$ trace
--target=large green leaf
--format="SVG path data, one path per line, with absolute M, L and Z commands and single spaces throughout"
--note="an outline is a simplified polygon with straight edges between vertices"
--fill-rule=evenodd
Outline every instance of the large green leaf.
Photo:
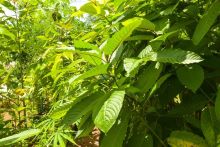
M 216 98 L 215 105 L 215 111 L 217 120 L 220 122 L 220 86 L 219 84 Z
M 202 112 L 201 121 L 201 128 L 206 139 L 206 140 L 210 146 L 211 147 L 216 147 L 216 138 L 214 128 L 214 123 L 212 121 L 213 119 L 211 115 L 210 114 L 209 109 L 207 109 Z
M 121 147 L 123 146 L 123 142 L 125 138 L 127 130 L 129 119 L 128 120 L 129 116 L 128 118 L 129 114 L 127 110 L 126 112 L 125 109 L 121 116 L 116 122 L 115 124 L 109 131 L 106 135 L 101 142 L 101 147 Z
M 138 78 L 134 85 L 136 88 L 140 89 L 141 93 L 145 93 L 149 91 L 154 85 L 159 77 L 161 72 L 163 68 L 163 67 L 162 63 L 157 70 L 156 66 L 155 68 L 156 64 L 150 64 L 138 77 Z
M 13 144 L 15 143 L 23 140 L 34 136 L 40 133 L 41 132 L 40 129 L 29 129 L 31 130 L 27 130 L 17 134 L 7 137 L 0 139 L 0 146 L 4 146 L 8 145 Z
M 182 67 L 177 70 L 177 76 L 181 83 L 194 92 L 196 92 L 196 90 L 200 87 L 203 82 L 204 78 L 204 72 L 202 67 L 198 65 L 194 64 L 196 65 L 186 66 Z
M 181 64 L 186 64 L 197 63 L 203 61 L 203 59 L 198 55 L 193 52 L 189 51 L 187 51 L 179 49 L 163 49 L 165 50 L 155 52 L 151 52 L 147 54 L 146 54 L 144 58 L 148 61 L 148 60 L 160 62 L 172 63 L 172 64 L 176 63 Z
M 128 38 L 137 27 L 141 26 L 146 28 L 150 28 L 151 29 L 153 27 L 151 22 L 142 18 L 132 18 L 134 19 L 130 19 L 125 22 L 125 26 L 120 30 L 113 35 L 112 38 L 108 39 L 107 42 L 103 48 L 104 53 L 107 55 L 108 55 L 112 54 L 119 45 Z M 150 25 L 147 24 L 149 23 Z
M 120 111 L 122 107 L 125 93 L 125 91 L 114 91 L 107 100 L 106 100 L 101 108 L 97 114 L 94 118 L 94 122 L 96 126 L 104 132 L 107 133 L 114 124 L 115 123 Z
M 208 147 L 208 146 L 203 138 L 201 138 L 201 137 L 190 132 L 184 131 L 173 131 L 170 136 L 167 140 L 169 145 L 172 147 L 184 147 L 182 146 L 187 147 Z
M 15 35 L 5 28 L 1 26 L 0 27 L 0 34 L 10 37 L 12 40 L 15 40 Z
M 193 36 L 192 40 L 195 45 L 198 45 L 202 39 L 209 30 L 215 21 L 217 17 L 220 13 L 220 0 L 216 0 L 206 12 L 199 21 L 198 26 L 197 24 L 196 29 L 193 35 Z
M 103 93 L 99 92 L 97 92 L 95 93 L 90 95 L 86 97 L 79 102 L 72 106 L 72 108 L 70 108 L 64 117 L 62 121 L 62 124 L 68 125 L 75 122 L 84 115 L 91 111 L 92 111 L 93 107 L 95 107 L 95 105 L 98 99 L 102 97 Z
M 69 81 L 69 83 L 71 83 L 78 80 L 82 80 L 90 77 L 96 76 L 102 74 L 106 74 L 107 72 L 107 71 L 109 64 L 101 64 L 103 65 L 99 65 L 95 67 L 90 70 L 89 70 L 86 72 L 80 75 L 73 76 Z

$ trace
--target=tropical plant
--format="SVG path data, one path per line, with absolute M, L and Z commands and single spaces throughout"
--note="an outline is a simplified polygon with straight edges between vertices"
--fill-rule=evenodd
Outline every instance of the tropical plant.
M 7 87 L 7 92 L 1 92 L 2 104 L 16 104 L 10 107 L 10 111 L 14 113 L 12 123 L 12 128 L 2 120 L 3 125 L 12 130 L 15 135 L 0 139 L 0 145 L 7 145 L 15 143 L 24 146 L 28 144 L 23 140 L 29 138 L 32 144 L 43 146 L 45 142 L 49 146 L 65 146 L 70 142 L 77 145 L 77 139 L 90 135 L 95 127 L 100 130 L 100 147 L 115 147 L 170 146 L 177 147 L 182 146 L 197 147 L 220 146 L 220 112 L 219 61 L 219 47 L 220 31 L 219 14 L 220 0 L 153 0 L 92 0 L 85 4 L 78 10 L 70 6 L 70 2 L 40 1 L 41 0 L 31 2 L 25 1 L 9 2 L 3 0 L 1 6 L 3 13 L 0 24 L 2 56 L 0 61 L 2 85 Z M 10 11 L 14 13 L 13 17 L 6 14 Z M 17 132 L 25 129 L 26 131 L 19 133 Z

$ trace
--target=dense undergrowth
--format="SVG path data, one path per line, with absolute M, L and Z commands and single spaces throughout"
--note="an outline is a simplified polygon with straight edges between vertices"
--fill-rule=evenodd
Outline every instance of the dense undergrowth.
M 0 97 L 0 111 L 2 115 L 0 123 L 0 146 L 62 146 L 76 145 L 76 139 L 91 135 L 94 128 L 101 130 L 100 141 L 100 147 L 155 147 L 160 146 L 185 147 L 215 147 L 220 145 L 220 89 L 219 85 L 220 73 L 220 0 L 92 0 L 85 4 L 78 10 L 67 0 L 61 2 L 50 0 L 0 0 L 0 80 L 1 84 Z

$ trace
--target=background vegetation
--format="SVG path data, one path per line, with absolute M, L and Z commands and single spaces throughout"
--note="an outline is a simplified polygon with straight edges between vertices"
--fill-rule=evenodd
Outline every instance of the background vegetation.
M 95 127 L 101 131 L 99 143 L 101 147 L 158 147 L 162 146 L 183 147 L 213 147 L 220 146 L 220 89 L 219 85 L 220 71 L 220 0 L 91 0 L 78 10 L 67 0 L 59 2 L 54 0 L 0 0 L 0 110 L 1 114 L 0 125 L 0 146 L 77 146 L 77 140 L 86 136 L 90 136 Z

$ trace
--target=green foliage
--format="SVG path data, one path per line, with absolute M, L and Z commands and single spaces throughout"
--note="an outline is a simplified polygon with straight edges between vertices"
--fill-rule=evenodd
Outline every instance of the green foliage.
M 193 36 L 192 40 L 195 45 L 198 45 L 199 43 L 209 30 L 215 21 L 217 17 L 220 13 L 219 6 L 220 8 L 220 1 L 218 0 L 216 0 L 210 7 L 207 11 L 202 17 L 199 21 L 195 31 L 193 35 Z
M 19 146 L 66 146 L 80 144 L 80 139 L 84 140 L 86 137 L 94 138 L 93 129 L 100 131 L 99 138 L 100 146 L 106 147 L 139 146 L 205 146 L 218 146 L 220 142 L 220 99 L 219 80 L 220 76 L 219 55 L 220 30 L 219 15 L 220 0 L 205 1 L 193 0 L 173 0 L 169 1 L 155 0 L 146 1 L 142 0 L 93 0 L 86 3 L 77 10 L 69 0 L 59 2 L 54 0 L 35 0 L 31 1 L 23 0 L 15 1 L 1 0 L 0 9 L 0 109 L 2 115 L 0 119 L 0 142 L 2 146 L 10 145 Z
M 197 147 L 208 147 L 208 146 L 204 140 L 200 137 L 199 136 L 189 132 L 185 131 L 173 131 L 168 139 L 168 142 L 170 146 L 175 147 L 187 146 L 188 147 L 192 146 Z
M 103 105 L 98 112 L 94 117 L 94 121 L 95 125 L 99 128 L 104 132 L 107 133 L 112 126 L 113 126 L 116 121 L 123 104 L 124 97 L 125 93 L 125 91 L 113 91 L 110 96 L 104 103 Z
M 11 136 L 0 139 L 0 146 L 3 146 L 13 144 L 20 141 L 34 136 L 39 134 L 40 132 L 40 130 L 38 129 L 29 129 L 31 130 L 27 130 L 17 134 L 15 134 Z
M 193 66 L 185 67 L 185 66 L 178 69 L 177 72 L 177 76 L 182 84 L 186 86 L 186 87 L 190 89 L 194 92 L 196 92 L 196 91 L 201 85 L 204 79 L 204 72 L 201 66 L 197 65 L 191 65 Z

